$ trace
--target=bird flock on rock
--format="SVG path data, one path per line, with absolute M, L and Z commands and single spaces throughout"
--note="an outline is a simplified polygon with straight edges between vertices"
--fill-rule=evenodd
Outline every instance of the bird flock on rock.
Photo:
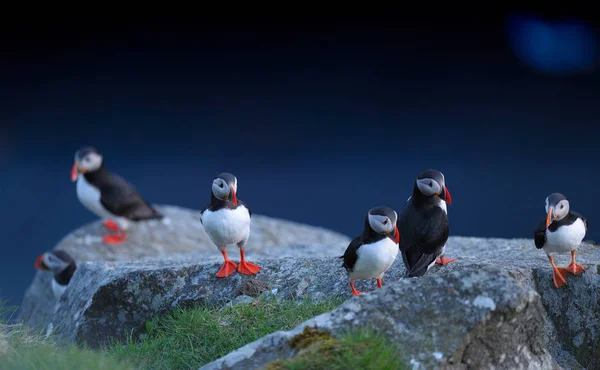
M 447 206 L 452 204 L 452 197 L 446 185 L 444 175 L 439 171 L 429 168 L 416 177 L 412 193 L 399 213 L 386 206 L 373 207 L 366 213 L 363 232 L 352 240 L 344 253 L 342 267 L 346 270 L 352 294 L 360 294 L 353 284 L 360 280 L 375 279 L 381 289 L 383 276 L 393 264 L 400 251 L 404 264 L 406 277 L 421 277 L 435 264 L 445 265 L 457 259 L 445 257 L 446 245 L 449 235 L 449 226 Z M 104 226 L 115 233 L 104 236 L 104 244 L 115 245 L 125 242 L 130 224 L 152 219 L 160 219 L 164 216 L 150 205 L 126 180 L 112 173 L 105 167 L 102 155 L 94 147 L 83 147 L 76 151 L 70 179 L 76 183 L 76 193 L 79 200 L 88 210 L 104 220 Z M 222 255 L 224 261 L 216 276 L 223 279 L 237 272 L 247 275 L 259 274 L 261 267 L 245 259 L 245 247 L 250 235 L 252 214 L 250 208 L 238 198 L 238 179 L 232 174 L 224 172 L 216 176 L 212 182 L 210 201 L 201 212 L 201 222 L 205 231 Z M 567 272 L 576 275 L 583 273 L 585 268 L 575 262 L 576 251 L 587 231 L 587 219 L 572 210 L 566 196 L 555 192 L 545 199 L 545 216 L 534 231 L 534 246 L 546 253 L 552 266 L 554 284 L 558 289 L 566 284 Z M 53 272 L 52 290 L 57 299 L 63 293 L 76 268 L 75 260 L 64 251 L 54 250 L 42 254 L 35 260 L 35 269 Z M 566 268 L 556 266 L 552 255 L 571 253 L 572 261 Z M 226 247 L 232 244 L 236 244 L 240 252 L 240 260 L 238 264 L 228 258 Z

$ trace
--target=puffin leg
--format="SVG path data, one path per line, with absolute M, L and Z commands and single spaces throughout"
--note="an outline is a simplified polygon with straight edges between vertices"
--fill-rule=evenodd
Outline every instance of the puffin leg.
M 361 292 L 357 290 L 356 289 L 353 282 L 350 282 L 350 286 L 352 290 L 352 294 L 353 296 L 357 296 L 357 295 L 361 294 Z
M 574 249 L 571 253 L 572 257 L 572 261 L 566 268 L 567 271 L 575 275 L 578 275 L 584 272 L 586 270 L 580 265 L 576 264 L 575 257 L 576 253 Z
M 228 258 L 225 248 L 224 247 L 221 251 L 222 254 L 224 259 L 224 263 L 221 268 L 218 272 L 216 276 L 219 278 L 224 278 L 229 276 L 235 272 L 237 265 L 232 261 Z
M 126 231 L 120 231 L 120 233 L 108 235 L 105 235 L 103 238 L 104 243 L 107 244 L 114 245 L 123 243 L 126 239 L 127 235 Z
M 445 265 L 456 260 L 456 258 L 447 259 L 443 254 L 440 258 L 436 259 L 435 264 L 441 265 Z
M 257 274 L 260 270 L 260 266 L 254 264 L 250 262 L 246 261 L 246 258 L 244 258 L 244 249 L 240 249 L 240 263 L 238 266 L 238 271 L 240 274 L 249 275 Z
M 559 288 L 566 284 L 567 274 L 567 270 L 563 268 L 559 267 L 558 268 L 555 264 L 552 256 L 548 255 L 548 257 L 552 265 L 553 269 L 553 279 L 554 285 L 558 288 Z
M 378 278 L 377 281 L 378 288 L 382 288 L 382 278 Z
M 120 229 L 118 225 L 113 221 L 109 219 L 108 219 L 104 222 L 104 226 L 108 229 L 114 231 L 119 231 Z

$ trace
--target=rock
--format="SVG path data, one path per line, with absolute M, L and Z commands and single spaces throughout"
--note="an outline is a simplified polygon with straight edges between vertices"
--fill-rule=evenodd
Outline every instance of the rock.
M 239 304 L 246 304 L 251 303 L 256 299 L 250 296 L 242 295 L 240 296 L 238 296 L 235 298 L 230 302 L 225 305 L 226 307 L 229 306 L 233 306 Z
M 221 265 L 220 256 L 188 255 L 178 260 L 165 261 L 152 259 L 119 263 L 89 262 L 81 265 L 62 299 L 54 321 L 54 327 L 63 329 L 58 333 L 62 338 L 96 347 L 105 343 L 111 338 L 122 339 L 129 333 L 143 333 L 145 321 L 158 314 L 170 311 L 177 305 L 188 306 L 200 303 L 221 307 L 239 295 L 273 295 L 280 299 L 309 298 L 315 300 L 331 297 L 352 298 L 338 250 L 331 257 L 309 258 L 290 257 L 285 259 L 255 258 L 249 255 L 249 259 L 264 268 L 254 277 L 235 274 L 226 279 L 217 279 L 215 275 Z M 544 252 L 536 249 L 531 239 L 497 239 L 450 237 L 447 249 L 447 257 L 458 257 L 457 261 L 445 266 L 434 266 L 426 276 L 442 284 L 455 284 L 456 274 L 463 274 L 460 285 L 463 294 L 470 285 L 475 289 L 482 289 L 474 272 L 484 268 L 490 274 L 489 267 L 499 267 L 503 283 L 538 292 L 546 318 L 542 338 L 545 346 L 562 367 L 583 364 L 589 369 L 600 368 L 597 349 L 600 345 L 600 297 L 597 293 L 600 288 L 600 248 L 586 243 L 579 248 L 578 262 L 587 269 L 582 276 L 569 275 L 567 285 L 559 290 L 553 286 L 551 266 Z M 503 291 L 497 290 L 468 298 L 480 310 L 501 309 L 500 302 L 509 302 L 510 290 L 505 290 L 502 296 L 493 295 Z M 423 279 L 402 279 L 404 269 L 400 255 L 383 280 L 384 286 L 400 286 Z M 365 293 L 377 291 L 375 281 L 363 281 L 356 284 L 357 288 Z M 557 265 L 568 265 L 571 255 L 555 257 Z M 409 299 L 421 300 L 419 291 L 403 288 L 412 294 Z M 434 292 L 443 297 L 452 297 L 455 292 L 442 290 Z M 250 293 L 243 289 L 259 286 L 255 292 Z M 314 249 L 324 248 L 314 245 Z M 431 308 L 421 306 L 426 311 Z
M 546 323 L 540 297 L 531 286 L 518 282 L 501 269 L 493 267 L 486 267 L 481 269 L 449 272 L 442 277 L 429 275 L 419 279 L 405 279 L 375 291 L 349 300 L 333 311 L 308 320 L 291 331 L 279 331 L 247 345 L 212 363 L 206 365 L 200 370 L 231 369 L 261 369 L 274 360 L 291 358 L 296 352 L 292 345 L 294 338 L 302 335 L 307 326 L 336 336 L 342 335 L 348 329 L 368 326 L 373 330 L 386 335 L 389 341 L 395 345 L 408 368 L 419 369 L 449 368 L 456 369 L 484 369 L 493 368 L 516 369 L 550 369 L 554 365 L 550 354 L 545 350 L 542 335 Z
M 102 243 L 102 236 L 108 233 L 101 220 L 85 225 L 64 237 L 55 248 L 68 252 L 80 264 L 87 261 L 121 261 L 138 260 L 146 258 L 176 259 L 186 254 L 195 253 L 198 262 L 202 262 L 208 258 L 216 261 L 222 258 L 219 252 L 205 232 L 201 223 L 199 211 L 172 206 L 156 206 L 166 217 L 161 220 L 150 220 L 133 226 L 125 243 L 118 246 L 108 246 Z M 270 257 L 291 257 L 306 254 L 314 256 L 333 256 L 343 253 L 351 239 L 338 233 L 321 228 L 268 217 L 260 215 L 253 215 L 251 234 L 245 250 L 247 258 Z M 18 320 L 26 322 L 29 326 L 45 328 L 52 317 L 57 303 L 50 289 L 51 275 L 46 272 L 36 272 L 32 283 L 26 291 L 19 313 Z M 238 247 L 230 247 L 230 257 L 239 256 Z

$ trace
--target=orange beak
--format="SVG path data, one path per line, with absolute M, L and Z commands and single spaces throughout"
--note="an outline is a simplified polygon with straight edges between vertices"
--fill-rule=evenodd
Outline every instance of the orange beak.
M 43 263 L 43 260 L 44 254 L 41 254 L 36 260 L 34 265 L 35 269 L 40 270 L 48 270 L 47 266 Z
M 400 234 L 398 229 L 397 226 L 394 226 L 395 233 L 395 237 L 394 240 L 397 245 L 400 241 Z
M 445 202 L 448 204 L 452 204 L 452 200 L 451 195 L 449 191 L 445 185 L 444 184 L 445 198 Z
M 549 211 L 547 215 L 546 222 L 546 228 L 550 225 L 552 221 L 553 207 L 550 207 Z
M 232 201 L 234 206 L 237 206 L 237 201 L 236 192 L 234 188 L 232 186 L 231 190 L 232 196 Z
M 71 181 L 74 182 L 76 181 L 79 175 L 78 167 L 78 163 L 76 162 L 75 162 L 71 170 Z

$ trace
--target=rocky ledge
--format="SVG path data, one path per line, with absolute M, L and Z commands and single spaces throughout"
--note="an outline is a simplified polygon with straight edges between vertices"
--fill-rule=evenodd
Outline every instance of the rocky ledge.
M 223 305 L 239 296 L 274 295 L 281 299 L 309 298 L 314 300 L 334 296 L 350 299 L 337 310 L 308 322 L 288 333 L 276 333 L 248 345 L 205 368 L 251 368 L 275 359 L 294 355 L 285 341 L 308 325 L 337 335 L 343 327 L 375 324 L 392 337 L 407 360 L 418 368 L 549 368 L 549 356 L 565 369 L 580 366 L 589 369 L 600 369 L 600 248 L 586 242 L 579 248 L 578 263 L 585 267 L 586 272 L 579 276 L 569 275 L 567 285 L 559 289 L 554 288 L 550 264 L 543 251 L 537 250 L 530 239 L 494 239 L 450 237 L 446 254 L 459 259 L 446 266 L 434 266 L 424 278 L 402 279 L 404 269 L 400 255 L 384 279 L 384 289 L 377 289 L 374 281 L 359 282 L 357 288 L 367 294 L 352 298 L 339 254 L 343 248 L 337 249 L 328 257 L 278 259 L 249 255 L 249 259 L 264 267 L 256 276 L 234 275 L 226 279 L 218 279 L 215 275 L 221 264 L 219 256 L 189 255 L 177 260 L 166 261 L 153 259 L 133 262 L 89 262 L 81 264 L 59 305 L 53 323 L 59 338 L 98 347 L 112 339 L 124 339 L 128 333 L 143 333 L 145 321 L 155 315 L 170 311 L 175 307 L 198 304 Z M 560 256 L 555 259 L 558 265 L 568 265 L 571 256 Z M 279 246 L 292 254 L 295 247 Z M 315 250 L 328 247 L 314 245 Z
M 64 237 L 53 249 L 66 251 L 81 265 L 88 261 L 133 261 L 159 257 L 161 262 L 170 259 L 177 259 L 188 254 L 194 254 L 194 263 L 203 263 L 208 260 L 218 260 L 222 257 L 206 233 L 200 221 L 200 211 L 173 206 L 158 205 L 157 207 L 166 217 L 161 220 L 151 220 L 136 224 L 128 234 L 127 242 L 117 246 L 103 245 L 102 236 L 108 233 L 101 220 L 87 224 Z M 291 257 L 303 255 L 322 256 L 334 256 L 343 253 L 350 240 L 347 236 L 326 229 L 259 215 L 253 215 L 251 233 L 246 249 L 248 258 L 261 257 Z M 57 303 L 50 288 L 52 275 L 45 272 L 36 272 L 33 281 L 25 293 L 18 319 L 25 322 L 30 326 L 45 328 L 50 321 Z M 239 252 L 232 248 L 230 256 L 235 257 Z

